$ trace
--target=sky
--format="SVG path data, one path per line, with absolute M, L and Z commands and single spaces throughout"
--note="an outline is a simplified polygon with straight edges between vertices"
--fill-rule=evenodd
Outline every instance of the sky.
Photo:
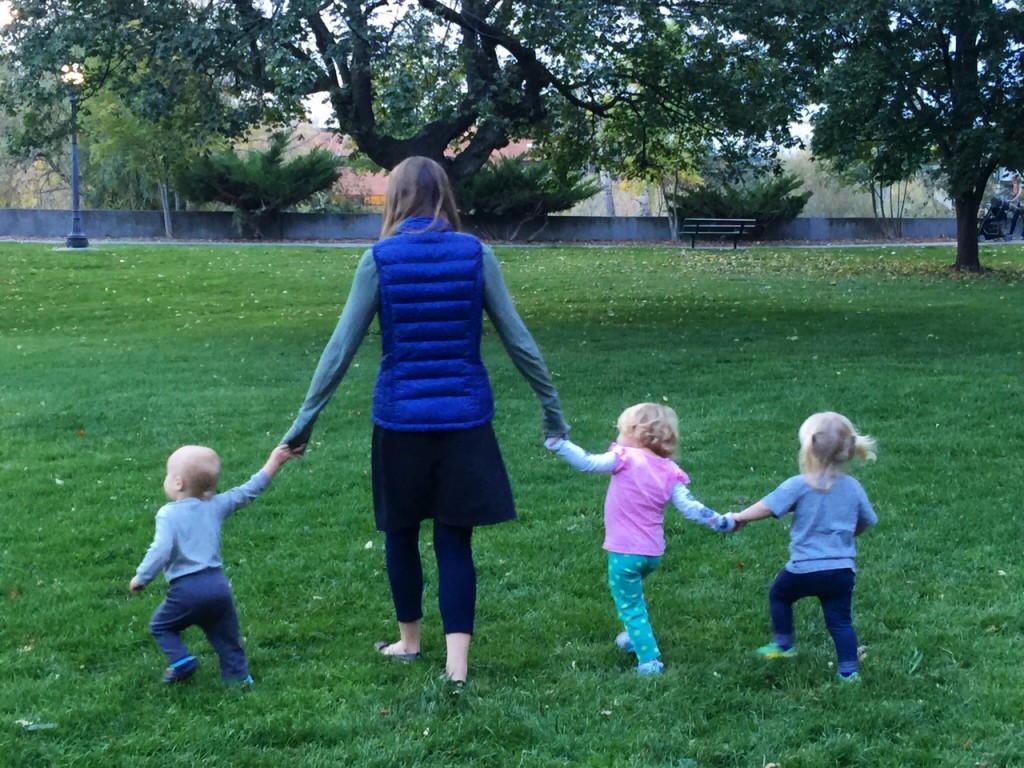
M 5 0 L 0 0 L 0 26 L 6 26 L 11 20 L 10 3 Z

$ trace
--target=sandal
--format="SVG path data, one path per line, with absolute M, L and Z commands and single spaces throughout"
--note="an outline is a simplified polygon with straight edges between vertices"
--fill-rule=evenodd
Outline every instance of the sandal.
M 420 653 L 388 653 L 387 649 L 396 644 L 397 642 L 376 641 L 374 645 L 377 652 L 386 657 L 407 663 L 414 661 L 420 657 Z
M 438 679 L 447 690 L 447 692 L 453 695 L 460 695 L 466 688 L 467 684 L 467 680 L 463 679 L 461 680 L 453 679 L 450 675 L 445 672 L 440 675 Z

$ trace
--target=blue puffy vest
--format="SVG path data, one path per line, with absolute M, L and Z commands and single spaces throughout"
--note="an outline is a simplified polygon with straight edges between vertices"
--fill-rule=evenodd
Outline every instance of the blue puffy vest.
M 373 422 L 385 428 L 404 431 L 434 431 L 472 428 L 492 421 L 494 410 L 492 390 L 480 356 L 483 312 L 483 276 L 482 245 L 476 237 L 449 229 L 420 231 L 432 224 L 431 218 L 412 218 L 402 223 L 397 234 L 377 242 L 372 249 L 380 283 L 380 319 L 383 354 L 373 400 Z

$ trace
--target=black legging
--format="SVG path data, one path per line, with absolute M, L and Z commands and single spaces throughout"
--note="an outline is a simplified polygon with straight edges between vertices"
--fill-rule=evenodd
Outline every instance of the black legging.
M 445 634 L 456 633 L 473 634 L 476 596 L 476 577 L 471 545 L 472 528 L 451 526 L 435 522 L 433 541 L 438 571 L 438 601 Z M 424 582 L 419 546 L 419 525 L 385 533 L 385 549 L 386 563 L 397 620 L 403 623 L 419 621 L 423 617 L 422 602 Z

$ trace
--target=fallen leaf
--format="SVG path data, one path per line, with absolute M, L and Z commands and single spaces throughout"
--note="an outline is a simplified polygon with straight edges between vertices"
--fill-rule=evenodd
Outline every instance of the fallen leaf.
M 38 723 L 23 719 L 20 719 L 14 722 L 28 731 L 34 731 L 55 729 L 58 727 L 56 723 L 50 723 L 42 722 Z

